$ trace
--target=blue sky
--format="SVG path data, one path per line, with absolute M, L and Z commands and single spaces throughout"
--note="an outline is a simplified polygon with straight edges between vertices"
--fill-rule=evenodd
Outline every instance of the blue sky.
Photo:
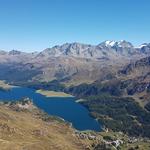
M 26 51 L 40 51 L 46 48 L 51 46 L 58 45 L 68 42 L 78 42 L 92 44 L 97 44 L 103 41 L 108 40 L 120 40 L 124 39 L 131 42 L 135 45 L 138 45 L 144 42 L 150 42 L 150 0 L 0 0 L 0 49 L 8 50 L 15 49 Z

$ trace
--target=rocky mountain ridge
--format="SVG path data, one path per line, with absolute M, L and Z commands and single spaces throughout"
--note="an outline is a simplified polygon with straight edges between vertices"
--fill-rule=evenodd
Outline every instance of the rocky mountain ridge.
M 78 84 L 86 82 L 90 83 L 96 80 L 101 80 L 109 76 L 114 76 L 120 68 L 121 68 L 125 65 L 150 55 L 150 44 L 143 44 L 137 48 L 135 47 L 129 42 L 123 40 L 121 41 L 106 41 L 99 44 L 95 46 L 93 45 L 77 43 L 67 43 L 60 46 L 55 46 L 51 48 L 46 49 L 41 52 L 30 53 L 20 52 L 22 51 L 13 50 L 8 52 L 0 51 L 0 69 L 3 70 L 0 74 L 0 80 L 6 80 L 10 82 L 23 81 L 27 82 L 32 81 L 45 81 L 47 82 L 53 80 L 62 80 L 69 85 L 74 84 Z
M 142 55 L 145 55 L 150 54 L 150 44 L 143 44 L 137 48 L 132 45 L 131 43 L 124 40 L 116 42 L 117 41 L 106 41 L 99 44 L 95 46 L 95 45 L 84 44 L 78 43 L 67 43 L 60 46 L 55 46 L 51 48 L 48 48 L 41 52 L 40 52 L 38 56 L 43 56 L 52 57 L 50 56 L 57 57 L 65 56 L 76 57 L 84 58 L 99 59 L 104 59 L 102 58 L 111 59 L 118 59 L 118 57 L 138 57 L 142 57 Z
M 27 53 L 16 50 L 12 50 L 8 52 L 6 52 L 2 50 L 0 51 L 0 55 L 32 55 L 36 57 L 45 56 L 49 57 L 51 56 L 55 57 L 66 56 L 78 57 L 83 58 L 96 58 L 109 57 L 109 56 L 113 58 L 113 57 L 124 56 L 132 56 L 140 54 L 150 54 L 150 43 L 146 43 L 142 44 L 138 47 L 134 47 L 131 43 L 124 40 L 120 40 L 122 41 L 105 41 L 97 45 L 84 44 L 76 42 L 72 43 L 66 43 L 62 45 L 57 45 L 51 48 L 48 48 L 38 53 L 39 52 L 33 53 Z

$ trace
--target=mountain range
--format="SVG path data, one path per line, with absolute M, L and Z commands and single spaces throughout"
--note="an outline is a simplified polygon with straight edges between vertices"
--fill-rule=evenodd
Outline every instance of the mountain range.
M 90 114 L 106 127 L 108 130 L 122 132 L 131 136 L 142 137 L 146 137 L 150 138 L 150 44 L 145 43 L 135 48 L 131 43 L 123 40 L 124 41 L 105 41 L 95 46 L 86 44 L 74 43 L 67 43 L 60 46 L 55 46 L 51 48 L 48 48 L 40 52 L 29 53 L 13 50 L 8 52 L 0 51 L 0 80 L 5 80 L 9 83 L 15 85 L 25 86 L 37 89 L 61 91 L 71 94 L 82 100 L 80 103 L 89 109 Z
M 0 50 L 0 69 L 3 70 L 0 74 L 0 79 L 7 80 L 12 82 L 25 81 L 45 81 L 60 80 L 64 81 L 67 85 L 84 83 L 85 81 L 90 83 L 96 80 L 99 80 L 111 75 L 114 76 L 117 70 L 130 63 L 148 56 L 150 55 L 150 44 L 145 43 L 138 47 L 134 47 L 131 43 L 124 40 L 120 41 L 106 41 L 101 43 L 97 45 L 93 45 L 77 43 L 67 43 L 60 46 L 55 46 L 51 48 L 48 48 L 40 52 L 27 53 L 15 50 L 12 50 L 8 52 Z
M 30 54 L 31 55 L 39 57 L 52 57 L 50 56 L 57 57 L 64 56 L 77 57 L 84 58 L 97 59 L 101 58 L 106 57 L 110 59 L 117 58 L 115 57 L 127 56 L 129 57 L 139 55 L 144 55 L 150 54 L 150 44 L 148 43 L 141 44 L 139 47 L 134 47 L 131 43 L 124 40 L 120 40 L 122 41 L 105 41 L 97 45 L 84 44 L 75 42 L 73 43 L 66 43 L 62 45 L 57 45 L 51 48 L 47 48 L 41 52 L 37 53 L 39 52 L 30 53 Z M 2 55 L 25 55 L 29 54 L 29 53 L 22 52 L 17 50 L 12 50 L 8 52 L 1 50 L 0 53 Z

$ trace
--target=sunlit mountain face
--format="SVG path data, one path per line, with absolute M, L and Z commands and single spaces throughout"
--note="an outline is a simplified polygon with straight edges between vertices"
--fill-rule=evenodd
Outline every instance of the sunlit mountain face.
M 23 81 L 34 81 L 38 80 L 42 81 L 61 80 L 70 84 L 75 84 L 87 82 L 92 82 L 96 80 L 99 80 L 110 74 L 114 75 L 119 68 L 129 63 L 148 56 L 150 55 L 150 48 L 149 44 L 143 44 L 138 47 L 134 47 L 131 43 L 124 40 L 119 41 L 106 41 L 101 43 L 97 45 L 93 45 L 77 43 L 67 43 L 59 46 L 55 46 L 51 48 L 48 48 L 40 52 L 30 53 L 23 52 L 14 50 L 8 52 L 0 51 L 0 69 L 2 70 L 0 73 L 0 79 L 8 80 L 12 82 Z M 11 72 L 11 77 L 9 76 Z

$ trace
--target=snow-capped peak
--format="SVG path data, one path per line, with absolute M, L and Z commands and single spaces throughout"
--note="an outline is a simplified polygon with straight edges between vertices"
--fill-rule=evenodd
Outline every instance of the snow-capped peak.
M 116 41 L 105 41 L 105 45 L 107 46 L 111 46 L 111 47 L 115 45 Z
M 133 45 L 131 43 L 124 40 L 120 40 L 122 41 L 118 41 L 117 44 L 118 47 L 123 47 L 121 48 L 125 47 L 130 48 L 128 47 L 133 47 Z

